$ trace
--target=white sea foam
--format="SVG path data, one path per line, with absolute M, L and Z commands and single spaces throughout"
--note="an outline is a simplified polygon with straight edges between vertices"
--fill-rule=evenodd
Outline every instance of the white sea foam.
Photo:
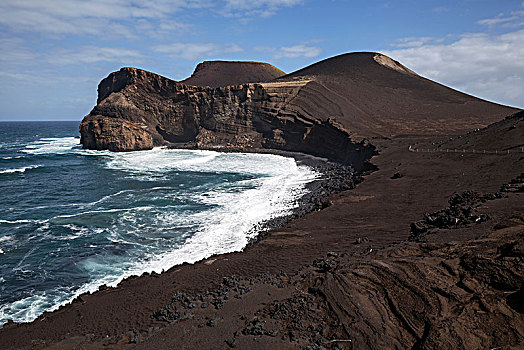
M 57 240 L 71 240 L 79 238 L 89 233 L 90 231 L 91 230 L 86 227 L 82 227 L 72 224 L 66 224 L 61 226 L 68 229 L 73 232 L 72 233 L 72 234 L 64 236 L 54 237 L 53 238 Z
M 190 159 L 182 160 L 178 163 L 185 166 L 190 165 L 203 164 L 211 161 L 215 159 L 219 154 L 217 152 L 213 152 L 209 154 L 203 154 L 205 155 L 192 158 Z M 206 153 L 209 152 L 208 150 Z M 164 153 L 167 154 L 169 153 Z
M 12 224 L 25 223 L 37 222 L 33 220 L 22 219 L 20 220 L 0 220 L 0 223 Z
M 57 204 L 49 205 L 35 206 L 31 208 L 34 210 L 46 209 L 50 208 L 65 207 L 69 208 L 72 207 L 80 207 L 89 205 L 89 203 L 69 203 L 65 204 Z
M 35 141 L 27 145 L 23 152 L 31 154 L 35 154 L 39 155 L 44 154 L 62 154 L 71 153 L 72 151 L 79 150 L 80 148 L 79 140 L 74 137 L 62 137 L 60 138 L 43 138 L 37 141 Z
M 200 167 L 207 162 L 214 160 L 219 154 L 218 152 L 208 151 L 178 150 L 171 150 L 163 148 L 156 148 L 146 151 L 142 151 L 113 154 L 110 160 L 106 164 L 108 168 L 124 171 L 135 174 L 149 174 L 153 173 L 160 174 L 173 170 L 189 170 L 192 168 Z
M 45 310 L 56 310 L 59 306 L 65 297 L 74 291 L 70 288 L 60 288 L 54 293 L 41 292 L 9 304 L 6 304 L 0 307 L 0 320 L 14 319 L 17 322 L 29 322 L 35 319 Z
M 212 151 L 173 150 L 157 148 L 149 151 L 122 153 L 103 153 L 108 156 L 104 161 L 105 166 L 113 170 L 125 172 L 134 177 L 145 177 L 172 176 L 178 171 L 192 171 L 218 173 L 226 172 L 256 175 L 257 178 L 238 183 L 238 191 L 226 186 L 193 198 L 205 204 L 212 204 L 211 209 L 182 217 L 176 212 L 151 212 L 159 226 L 157 231 L 166 232 L 165 237 L 151 238 L 151 242 L 169 237 L 169 230 L 184 226 L 197 227 L 197 232 L 173 244 L 171 249 L 162 253 L 155 251 L 147 254 L 149 247 L 144 244 L 145 257 L 125 260 L 111 255 L 95 255 L 81 262 L 80 266 L 93 277 L 90 282 L 81 286 L 61 287 L 51 291 L 36 293 L 29 297 L 0 307 L 0 320 L 14 319 L 19 322 L 31 321 L 44 311 L 52 311 L 83 293 L 96 291 L 101 284 L 115 286 L 122 280 L 133 275 L 140 275 L 145 272 L 161 272 L 184 262 L 193 263 L 213 255 L 242 250 L 259 231 L 263 222 L 289 213 L 296 205 L 295 201 L 305 192 L 305 184 L 319 176 L 307 167 L 297 165 L 293 159 L 268 154 L 224 154 Z M 60 215 L 43 221 L 42 225 L 57 224 L 69 228 L 73 233 L 60 239 L 74 239 L 88 232 L 71 222 L 70 218 L 120 212 L 119 218 L 142 238 L 145 234 L 141 228 L 142 223 L 137 221 L 137 211 L 151 211 L 153 207 L 143 206 L 134 208 L 95 210 L 89 210 L 74 214 Z M 45 140 L 32 150 L 36 152 L 60 152 L 68 147 L 72 151 L 88 155 L 87 151 L 73 149 L 72 137 L 68 146 L 55 139 Z M 112 232 L 107 238 L 117 244 L 144 245 L 137 242 Z M 89 205 L 96 205 L 133 190 L 123 190 L 103 197 Z M 147 190 L 163 190 L 168 191 L 173 188 L 159 186 Z M 22 264 L 32 250 L 18 264 L 17 269 L 23 268 Z M 92 249 L 98 246 L 88 245 Z
M 114 154 L 110 151 L 100 151 L 94 150 L 80 149 L 79 147 L 75 147 L 75 150 L 81 155 L 86 156 L 101 157 L 110 156 Z
M 22 173 L 26 172 L 28 170 L 35 169 L 40 167 L 40 165 L 35 165 L 33 166 L 27 166 L 18 168 L 10 169 L 0 170 L 0 174 L 5 174 L 18 173 L 16 172 Z
M 23 257 L 13 269 L 13 271 L 22 269 L 24 266 L 25 265 L 21 265 L 25 262 L 25 260 L 37 249 L 34 247 L 30 249 Z
M 85 203 L 84 206 L 94 206 L 101 203 L 106 201 L 114 197 L 127 193 L 132 193 L 135 191 L 133 190 L 122 190 L 115 193 L 108 195 L 107 195 L 96 201 L 89 203 Z
M 221 153 L 213 151 L 203 150 L 177 150 L 157 147 L 151 150 L 143 151 L 120 153 L 111 153 L 111 159 L 105 164 L 109 168 L 129 172 L 135 175 L 144 174 L 162 174 L 174 171 L 185 171 L 208 172 L 216 173 L 219 172 L 228 172 L 270 176 L 277 175 L 282 171 L 286 171 L 297 166 L 293 159 L 275 155 L 268 154 L 244 153 Z
M 218 209 L 190 215 L 187 222 L 200 222 L 201 229 L 183 244 L 171 251 L 158 255 L 148 257 L 138 264 L 122 268 L 120 276 L 114 273 L 99 280 L 84 286 L 76 294 L 96 290 L 101 283 L 114 287 L 123 279 L 133 275 L 139 275 L 145 272 L 155 272 L 159 273 L 173 266 L 186 262 L 192 263 L 207 258 L 211 255 L 242 250 L 247 244 L 249 240 L 257 234 L 261 223 L 273 218 L 287 214 L 296 206 L 295 202 L 305 191 L 304 185 L 319 176 L 306 167 L 297 165 L 292 159 L 270 155 L 248 154 L 246 155 L 236 155 L 234 162 L 220 160 L 222 165 L 209 166 L 208 170 L 215 169 L 220 166 L 221 171 L 239 171 L 242 165 L 234 164 L 239 161 L 246 166 L 244 170 L 261 173 L 260 166 L 264 165 L 265 173 L 269 172 L 272 176 L 251 180 L 256 187 L 242 192 L 230 193 L 210 193 L 200 198 L 211 204 L 216 204 Z M 84 262 L 87 270 L 96 268 L 102 263 L 93 259 L 89 259 Z M 117 165 L 125 165 L 131 168 L 134 164 L 127 160 Z M 156 170 L 158 164 L 163 163 L 162 167 L 167 167 L 166 162 L 160 162 L 150 166 Z M 171 166 L 181 167 L 180 162 L 175 161 Z M 163 218 L 163 224 L 170 220 L 169 215 Z M 261 162 L 258 158 L 265 158 L 266 162 Z M 114 240 L 124 243 L 119 239 Z
M 3 160 L 6 160 L 17 159 L 24 158 L 21 156 L 15 156 L 13 157 L 2 157 Z
M 104 213 L 110 213 L 121 212 L 130 210 L 132 209 L 126 208 L 122 209 L 120 208 L 118 209 L 96 210 L 88 211 L 72 214 L 70 214 L 58 215 L 46 220 L 43 221 L 46 222 L 55 222 L 60 220 L 61 219 L 67 219 L 76 217 L 81 216 L 89 215 L 93 214 L 96 215 Z

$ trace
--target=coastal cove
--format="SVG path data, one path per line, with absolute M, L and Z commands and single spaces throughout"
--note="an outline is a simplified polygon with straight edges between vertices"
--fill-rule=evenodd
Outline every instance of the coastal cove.
M 524 0 L 491 1 L 205 0 L 0 0 L 0 350 L 524 350 Z
M 517 349 L 524 344 L 524 159 L 524 111 L 477 98 L 425 78 L 387 56 L 370 51 L 338 55 L 286 75 L 268 64 L 214 61 L 199 65 L 191 77 L 179 82 L 141 69 L 125 67 L 110 74 L 99 83 L 97 103 L 79 125 L 80 140 L 72 129 L 56 134 L 61 127 L 43 124 L 50 134 L 31 131 L 25 140 L 21 126 L 11 127 L 12 139 L 0 148 L 6 210 L 7 216 L 0 223 L 10 230 L 0 242 L 3 259 L 17 249 L 17 259 L 1 266 L 17 272 L 18 281 L 24 281 L 28 261 L 39 254 L 44 278 L 55 249 L 77 260 L 61 271 L 74 272 L 79 266 L 111 276 L 112 280 L 94 277 L 93 288 L 77 289 L 50 311 L 27 318 L 28 323 L 6 322 L 0 330 L 0 348 L 13 349 L 45 348 L 239 349 L 458 349 L 485 348 Z M 33 293 L 32 286 L 18 286 L 11 280 L 6 298 L 20 292 Z M 31 248 L 32 240 L 20 241 L 25 233 L 46 243 L 47 252 Z M 75 246 L 87 236 L 98 241 Z M 1 312 L 15 314 L 8 306 Z M 43 195 L 32 199 L 31 191 Z M 482 154 L 472 150 L 493 150 Z
M 129 276 L 161 272 L 182 263 L 192 263 L 216 254 L 241 250 L 261 232 L 276 228 L 291 219 L 327 205 L 320 199 L 333 192 L 353 187 L 353 169 L 310 156 L 294 154 L 296 161 L 279 155 L 263 154 L 221 153 L 216 151 L 182 150 L 156 148 L 150 151 L 119 154 L 105 151 L 82 150 L 75 136 L 78 122 L 25 123 L 1 123 L 0 173 L 3 192 L 0 246 L 2 250 L 1 323 L 11 320 L 18 322 L 30 322 L 44 312 L 54 310 L 85 292 L 93 292 L 103 285 L 114 286 Z
M 495 192 L 512 177 L 517 177 L 520 170 L 512 165 L 519 161 L 516 154 L 503 157 L 476 158 L 471 155 L 449 154 L 416 154 L 408 150 L 409 145 L 428 146 L 429 140 L 410 137 L 387 141 L 379 141 L 379 155 L 372 159 L 378 170 L 366 176 L 356 189 L 330 196 L 331 206 L 297 219 L 264 235 L 260 241 L 247 247 L 243 252 L 214 256 L 195 264 L 176 267 L 162 273 L 127 279 L 115 288 L 105 288 L 90 295 L 84 295 L 55 313 L 46 313 L 31 324 L 5 325 L 0 332 L 1 345 L 7 348 L 28 348 L 35 345 L 29 339 L 38 339 L 40 346 L 53 344 L 53 348 L 117 346 L 138 344 L 147 348 L 178 346 L 182 343 L 189 348 L 209 348 L 235 340 L 236 346 L 253 348 L 284 347 L 309 344 L 323 338 L 316 327 L 334 321 L 322 321 L 325 316 L 333 315 L 331 308 L 338 304 L 319 293 L 335 293 L 339 284 L 329 285 L 329 276 L 350 276 L 358 283 L 350 288 L 350 293 L 372 293 L 378 302 L 358 309 L 348 303 L 340 305 L 350 312 L 365 311 L 358 320 L 371 319 L 376 311 L 388 307 L 384 293 L 402 280 L 403 288 L 432 288 L 431 279 L 418 274 L 419 268 L 438 271 L 441 279 L 436 285 L 452 291 L 459 275 L 446 275 L 446 267 L 460 257 L 467 257 L 477 236 L 489 237 L 490 245 L 478 244 L 477 256 L 488 258 L 498 250 L 493 248 L 514 242 L 524 226 L 524 222 L 498 231 L 492 231 L 493 225 L 521 213 L 523 198 L 516 193 L 492 202 L 482 212 L 489 213 L 492 219 L 486 223 L 455 229 L 440 230 L 425 236 L 423 241 L 409 241 L 409 223 L 445 206 L 449 195 L 456 191 L 473 189 L 487 193 Z M 490 344 L 515 343 L 518 336 L 513 333 L 505 336 L 498 325 L 519 330 L 522 320 L 517 311 L 511 311 L 511 316 L 503 316 L 505 294 L 490 287 L 478 287 L 493 311 L 489 321 L 475 318 L 483 315 L 473 300 L 468 306 L 470 311 L 464 318 L 456 319 L 453 311 L 449 315 L 453 329 L 467 329 L 472 321 L 486 333 L 495 331 L 500 335 L 494 343 L 489 336 L 473 339 Z M 362 335 L 351 340 L 365 346 L 385 346 L 378 334 L 362 320 L 354 326 Z M 383 274 L 375 275 L 370 285 L 363 283 L 353 271 L 376 274 L 392 264 L 413 264 L 415 271 L 397 270 L 390 278 Z M 297 312 L 296 316 L 303 324 L 314 325 L 314 330 L 297 327 L 285 314 L 270 312 L 265 308 L 277 301 Z M 241 331 L 256 320 L 261 320 L 268 331 L 277 330 L 283 337 L 255 336 Z M 410 319 L 417 320 L 419 316 L 399 293 L 393 300 Z M 495 275 L 497 270 L 485 270 L 480 276 L 451 264 L 471 281 Z M 403 328 L 401 322 L 384 326 L 388 343 L 397 339 L 396 331 Z M 426 340 L 456 346 L 459 338 L 440 335 Z M 422 295 L 409 299 L 429 310 L 440 308 L 436 302 L 421 302 Z M 212 303 L 204 309 L 198 296 L 204 296 L 204 300 L 222 300 L 217 309 Z M 240 286 L 250 286 L 250 290 L 238 299 L 233 297 Z M 320 314 L 301 313 L 311 304 Z M 171 310 L 173 316 L 161 321 L 159 315 L 170 315 L 161 310 Z M 404 174 L 400 179 L 390 179 L 399 170 Z M 518 283 L 509 289 L 518 297 Z M 413 335 L 404 335 L 406 341 L 417 341 Z M 180 313 L 178 320 L 173 308 L 176 304 Z M 192 309 L 186 298 L 199 306 Z M 435 265 L 421 266 L 425 261 Z M 450 244 L 455 253 L 449 255 Z M 224 295 L 224 287 L 232 290 Z M 520 270 L 513 270 L 517 277 Z M 469 291 L 463 297 L 469 299 Z M 409 198 L 409 202 L 398 198 Z

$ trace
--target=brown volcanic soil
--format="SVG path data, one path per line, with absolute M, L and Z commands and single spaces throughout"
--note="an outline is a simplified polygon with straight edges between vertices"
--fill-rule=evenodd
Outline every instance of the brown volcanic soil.
M 395 348 L 522 348 L 524 344 L 524 300 L 523 193 L 506 191 L 501 198 L 473 203 L 471 210 L 475 215 L 490 215 L 490 220 L 455 228 L 433 229 L 410 240 L 410 224 L 449 206 L 448 199 L 456 192 L 471 190 L 486 194 L 498 192 L 501 187 L 524 172 L 524 154 L 517 152 L 522 143 L 523 118 L 520 114 L 480 131 L 457 137 L 461 133 L 501 119 L 517 110 L 477 99 L 422 78 L 389 58 L 375 53 L 357 53 L 335 57 L 262 85 L 270 96 L 269 103 L 280 96 L 285 100 L 274 108 L 283 126 L 301 118 L 339 125 L 350 135 L 366 137 L 379 151 L 370 161 L 378 168 L 354 189 L 330 196 L 330 207 L 306 215 L 268 234 L 241 253 L 224 254 L 193 265 L 178 266 L 164 273 L 128 279 L 117 287 L 82 296 L 74 303 L 40 317 L 30 324 L 6 325 L 0 331 L 0 348 L 25 348 L 50 346 L 57 349 L 116 347 L 210 349 L 231 347 L 260 349 L 273 348 Z M 105 107 L 104 117 L 126 110 L 121 108 L 140 100 L 126 90 L 120 94 L 114 89 L 121 81 L 107 82 L 107 92 L 116 102 Z M 493 154 L 433 152 L 411 152 L 409 146 L 415 149 L 463 148 L 511 150 L 509 154 Z M 176 84 L 144 72 L 133 72 L 134 76 L 147 76 L 146 82 L 160 82 L 166 93 Z M 205 84 L 230 85 L 230 80 L 218 81 L 224 72 L 206 78 Z M 156 84 L 142 84 L 146 103 Z M 315 145 L 322 147 L 334 140 L 320 137 Z M 167 104 L 173 97 L 158 93 L 159 101 Z M 282 97 L 281 90 L 293 92 Z
M 459 138 L 458 137 L 441 143 L 440 148 L 464 150 L 471 152 L 475 150 L 482 153 L 485 149 L 488 152 L 498 151 L 501 152 L 514 152 L 523 151 L 524 143 L 524 110 L 515 114 L 509 116 L 498 122 L 491 125 L 487 128 L 474 130 Z
M 188 78 L 180 82 L 188 85 L 197 86 L 222 87 L 247 83 L 266 82 L 285 75 L 284 72 L 268 63 L 254 62 L 228 61 L 205 61 L 198 64 L 193 74 Z
M 449 141 L 449 137 L 398 136 L 392 139 L 377 138 L 370 140 L 380 151 L 371 161 L 379 168 L 354 189 L 331 196 L 332 205 L 325 209 L 308 214 L 274 231 L 241 253 L 224 254 L 196 264 L 176 267 L 160 275 L 146 276 L 125 281 L 118 287 L 83 296 L 77 302 L 40 317 L 32 324 L 8 325 L 0 330 L 0 348 L 25 348 L 49 345 L 57 349 L 115 347 L 213 349 L 230 347 L 259 349 L 274 348 L 331 348 L 335 349 L 432 348 L 457 349 L 486 348 L 515 349 L 524 347 L 524 246 L 524 193 L 504 192 L 503 197 L 474 205 L 477 213 L 491 215 L 491 221 L 448 229 L 436 229 L 420 237 L 419 241 L 408 241 L 410 223 L 447 206 L 448 199 L 453 193 L 469 190 L 492 193 L 524 172 L 524 154 L 516 152 L 503 155 L 435 152 L 431 153 L 410 152 L 407 147 L 426 148 Z M 506 139 L 509 132 L 522 132 L 522 116 L 511 121 L 517 126 L 509 131 L 497 125 L 466 137 L 477 147 L 491 148 L 492 140 Z M 402 176 L 391 179 L 398 171 Z
M 390 58 L 379 53 L 366 52 L 344 54 L 324 60 L 277 79 L 278 82 L 305 80 L 314 81 L 304 88 L 293 102 L 297 105 L 303 105 L 305 110 L 314 115 L 317 109 L 326 109 L 326 103 L 322 103 L 322 96 L 331 101 L 330 105 L 338 105 L 338 113 L 330 111 L 331 115 L 353 135 L 365 137 L 376 136 L 393 136 L 407 134 L 431 135 L 438 133 L 461 133 L 474 129 L 483 127 L 519 110 L 479 99 L 442 85 L 418 75 Z

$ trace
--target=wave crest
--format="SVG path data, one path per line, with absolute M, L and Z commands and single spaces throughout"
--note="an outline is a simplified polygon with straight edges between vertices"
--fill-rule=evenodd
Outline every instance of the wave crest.
M 23 173 L 27 171 L 28 170 L 39 168 L 42 166 L 38 165 L 35 165 L 33 166 L 27 166 L 18 168 L 10 169 L 0 170 L 0 174 L 10 174 L 20 172 L 18 173 Z

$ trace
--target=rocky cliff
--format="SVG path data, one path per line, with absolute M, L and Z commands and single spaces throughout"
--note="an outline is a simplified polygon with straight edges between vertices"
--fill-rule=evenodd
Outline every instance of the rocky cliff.
M 331 117 L 339 111 L 328 102 L 326 115 L 312 115 L 301 105 L 296 105 L 292 102 L 300 94 L 320 87 L 308 80 L 296 82 L 234 85 L 222 88 L 204 88 L 181 84 L 148 72 L 131 68 L 124 68 L 100 82 L 98 104 L 80 124 L 81 142 L 84 148 L 101 150 L 126 151 L 150 149 L 155 146 L 183 143 L 198 148 L 210 148 L 221 147 L 238 150 L 269 148 L 303 152 L 346 163 L 354 163 L 358 169 L 373 153 L 375 148 L 364 141 L 352 141 L 348 132 Z
M 268 148 L 303 152 L 345 163 L 352 163 L 358 170 L 374 154 L 375 148 L 367 140 L 372 137 L 390 137 L 402 134 L 431 134 L 458 132 L 484 126 L 517 110 L 484 101 L 451 89 L 421 77 L 392 59 L 377 53 L 356 53 L 334 57 L 267 83 L 250 83 L 213 88 L 188 85 L 139 69 L 125 68 L 111 74 L 99 84 L 97 104 L 80 124 L 81 142 L 84 148 L 101 150 L 126 151 L 149 149 L 155 146 L 183 143 L 185 147 L 210 148 L 219 147 L 238 150 Z

